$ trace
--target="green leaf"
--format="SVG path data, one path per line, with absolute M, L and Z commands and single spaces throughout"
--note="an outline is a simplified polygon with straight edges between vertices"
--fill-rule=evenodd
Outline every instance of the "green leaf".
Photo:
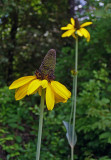
M 20 143 L 22 142 L 22 140 L 21 136 L 17 136 L 15 137 L 17 142 Z
M 66 136 L 68 140 L 69 145 L 72 147 L 74 147 L 77 141 L 77 136 L 75 130 L 74 133 L 74 139 L 72 141 L 72 134 L 73 128 L 71 124 L 69 122 L 63 121 L 63 123 L 67 131 Z

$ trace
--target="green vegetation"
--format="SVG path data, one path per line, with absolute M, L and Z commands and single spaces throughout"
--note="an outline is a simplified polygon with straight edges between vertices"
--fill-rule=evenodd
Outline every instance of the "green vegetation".
M 30 75 L 34 74 L 34 72 L 39 66 L 44 56 L 51 47 L 57 50 L 57 61 L 55 74 L 57 80 L 66 85 L 69 90 L 72 90 L 72 79 L 70 71 L 74 68 L 74 52 L 75 41 L 72 37 L 68 38 L 61 38 L 61 34 L 60 27 L 66 25 L 69 21 L 70 14 L 68 1 L 64 0 L 60 0 L 44 2 L 41 0 L 18 0 L 4 0 L 0 2 L 0 160 L 34 160 L 35 158 L 38 128 L 39 114 L 39 108 L 40 98 L 38 94 L 27 97 L 20 101 L 15 101 L 14 96 L 14 91 L 9 91 L 8 86 L 16 79 L 22 76 Z M 111 160 L 111 79 L 111 9 L 110 0 L 104 0 L 104 7 L 99 6 L 99 1 L 91 0 L 84 8 L 85 11 L 82 16 L 80 11 L 76 13 L 80 17 L 89 16 L 89 20 L 93 22 L 93 25 L 87 28 L 91 35 L 91 39 L 88 44 L 84 38 L 79 38 L 79 53 L 78 76 L 78 91 L 77 104 L 76 123 L 77 143 L 75 147 L 75 159 L 80 160 Z M 71 99 L 66 103 L 57 104 L 53 110 L 49 111 L 45 107 L 41 154 L 41 159 L 44 160 L 70 160 L 70 148 L 65 136 L 66 130 L 63 124 L 63 120 L 68 121 L 70 116 L 71 104 Z M 90 7 L 95 8 L 95 13 L 87 12 Z

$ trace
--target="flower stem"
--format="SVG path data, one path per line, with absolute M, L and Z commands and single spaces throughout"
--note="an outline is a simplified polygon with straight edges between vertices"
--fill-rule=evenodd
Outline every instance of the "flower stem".
M 75 135 L 74 136 L 75 132 L 75 122 L 76 108 L 76 104 L 77 90 L 77 72 L 78 58 L 78 36 L 76 39 L 76 44 L 75 48 L 76 46 L 75 59 L 75 75 L 73 77 L 73 83 L 74 81 L 73 85 L 74 95 L 73 94 L 74 98 L 74 109 L 73 112 L 74 110 L 73 115 L 73 121 L 72 136 L 72 143 L 74 143 L 74 139 Z M 71 149 L 71 160 L 74 160 L 74 144 L 72 144 Z
M 39 160 L 40 156 L 40 152 L 41 142 L 42 131 L 43 119 L 44 105 L 44 104 L 45 90 L 42 90 L 41 101 L 40 108 L 40 112 L 39 125 L 38 136 L 37 149 L 36 156 L 36 160 Z

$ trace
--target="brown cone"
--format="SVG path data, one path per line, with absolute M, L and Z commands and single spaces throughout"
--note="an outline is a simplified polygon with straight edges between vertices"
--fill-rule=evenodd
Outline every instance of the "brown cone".
M 55 49 L 50 49 L 44 58 L 42 63 L 39 69 L 40 72 L 43 77 L 48 76 L 50 80 L 51 79 L 54 79 L 54 74 L 56 62 L 56 53 Z

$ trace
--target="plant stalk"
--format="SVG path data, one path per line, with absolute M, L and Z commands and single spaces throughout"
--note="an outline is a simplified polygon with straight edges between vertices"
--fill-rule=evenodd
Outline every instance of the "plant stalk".
M 75 123 L 76 109 L 76 104 L 77 90 L 77 73 L 78 59 L 78 37 L 77 35 L 75 47 L 76 52 L 75 53 L 75 75 L 73 76 L 73 80 L 74 84 L 73 82 L 74 86 L 73 84 L 74 96 L 73 94 L 74 98 L 74 111 L 73 109 L 74 113 L 73 111 L 73 117 L 72 132 L 72 143 L 75 142 L 74 141 L 75 134 L 74 136 L 75 132 Z M 74 160 L 74 144 L 73 144 L 72 144 L 71 148 L 71 160 Z
M 39 160 L 40 156 L 40 152 L 41 142 L 42 133 L 43 119 L 44 105 L 45 92 L 45 88 L 43 91 L 42 89 L 41 102 L 40 107 L 40 111 L 39 124 L 38 136 L 37 149 L 36 156 L 36 160 Z

